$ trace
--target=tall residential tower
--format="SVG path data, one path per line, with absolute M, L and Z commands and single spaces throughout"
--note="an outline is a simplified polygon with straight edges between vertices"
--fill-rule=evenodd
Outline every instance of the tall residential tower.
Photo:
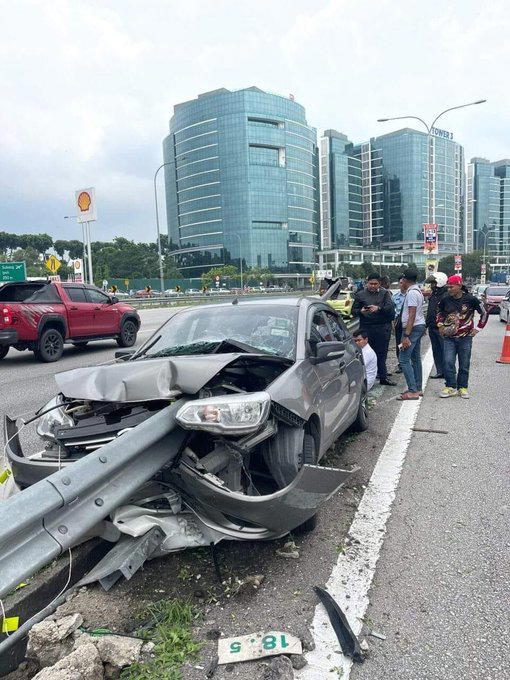
M 314 265 L 319 233 L 319 187 L 316 130 L 307 124 L 304 108 L 292 99 L 264 92 L 255 86 L 237 91 L 221 89 L 199 95 L 196 99 L 176 105 L 170 123 L 170 133 L 164 141 L 165 180 L 169 237 L 176 248 L 174 255 L 177 265 L 185 276 L 198 276 L 213 266 L 232 263 L 238 265 L 242 257 L 243 267 L 256 266 L 283 273 L 309 272 Z

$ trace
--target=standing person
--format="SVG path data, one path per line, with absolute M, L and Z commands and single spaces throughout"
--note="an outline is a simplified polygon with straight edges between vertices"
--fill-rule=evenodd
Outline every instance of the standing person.
M 402 308 L 402 338 L 400 356 L 400 362 L 407 384 L 407 391 L 403 392 L 397 399 L 402 400 L 416 400 L 423 396 L 422 389 L 421 339 L 425 331 L 425 320 L 423 310 L 423 295 L 417 283 L 417 273 L 413 270 L 406 270 L 402 277 L 402 288 L 405 292 L 405 297 Z
M 391 289 L 390 288 L 390 280 L 388 276 L 385 275 L 380 277 L 380 283 L 381 287 L 387 290 Z
M 437 315 L 439 303 L 443 296 L 447 294 L 447 275 L 442 272 L 437 272 L 432 274 L 426 279 L 425 283 L 429 283 L 431 287 L 431 293 L 428 297 L 428 306 L 426 316 L 426 326 L 428 331 L 434 359 L 436 374 L 429 377 L 432 379 L 439 379 L 444 378 L 443 357 L 443 352 L 444 342 L 437 325 Z
M 366 287 L 355 294 L 352 309 L 353 316 L 360 318 L 360 330 L 366 331 L 370 345 L 377 355 L 378 375 L 380 384 L 393 386 L 397 384 L 389 379 L 386 365 L 386 361 L 391 330 L 391 325 L 395 312 L 390 292 L 380 287 L 380 278 L 379 274 L 374 273 L 367 276 Z
M 395 312 L 396 316 L 393 325 L 395 336 L 396 353 L 398 364 L 396 371 L 396 373 L 402 373 L 402 369 L 400 364 L 399 355 L 400 351 L 399 346 L 401 342 L 402 334 L 402 325 L 401 316 L 403 304 L 405 297 L 405 291 L 403 290 L 402 277 L 399 277 L 398 286 L 399 284 L 399 290 L 392 295 L 392 299 L 395 307 Z
M 447 294 L 442 297 L 438 304 L 437 323 L 439 331 L 444 340 L 443 355 L 443 365 L 446 385 L 439 396 L 443 398 L 458 395 L 465 399 L 469 399 L 468 385 L 472 344 L 473 337 L 486 325 L 488 318 L 488 313 L 483 304 L 476 298 L 465 290 L 461 276 L 455 275 L 449 277 L 447 281 Z M 476 310 L 480 316 L 477 328 L 474 327 L 474 314 Z M 458 357 L 458 372 L 456 375 L 456 361 Z
M 368 334 L 362 330 L 358 330 L 353 333 L 354 342 L 362 351 L 365 370 L 365 374 L 367 382 L 367 390 L 371 389 L 375 382 L 377 373 L 377 357 L 374 351 L 370 346 L 368 342 Z

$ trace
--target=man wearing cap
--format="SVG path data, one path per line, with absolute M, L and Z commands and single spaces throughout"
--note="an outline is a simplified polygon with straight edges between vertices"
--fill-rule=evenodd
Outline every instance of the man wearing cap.
M 401 289 L 406 293 L 402 309 L 402 339 L 399 359 L 407 384 L 407 391 L 403 392 L 397 399 L 402 400 L 418 400 L 422 394 L 422 374 L 421 351 L 421 339 L 425 331 L 425 318 L 423 312 L 423 295 L 417 283 L 417 274 L 415 270 L 406 270 L 403 274 L 401 280 Z
M 439 379 L 444 378 L 443 359 L 443 346 L 444 342 L 437 325 L 437 312 L 438 305 L 443 296 L 447 294 L 447 275 L 442 272 L 437 272 L 432 274 L 424 281 L 431 285 L 431 293 L 428 298 L 428 305 L 426 317 L 426 326 L 428 330 L 436 370 L 436 374 L 429 376 L 433 379 Z
M 437 325 L 444 342 L 443 355 L 443 367 L 446 385 L 439 396 L 444 398 L 458 395 L 465 399 L 469 399 L 468 384 L 472 343 L 473 338 L 487 323 L 488 313 L 482 303 L 475 297 L 467 292 L 463 286 L 462 278 L 458 274 L 447 278 L 447 294 L 442 297 L 437 306 Z M 476 310 L 481 315 L 476 329 L 474 326 L 474 314 Z M 456 361 L 458 357 L 458 373 L 456 369 Z

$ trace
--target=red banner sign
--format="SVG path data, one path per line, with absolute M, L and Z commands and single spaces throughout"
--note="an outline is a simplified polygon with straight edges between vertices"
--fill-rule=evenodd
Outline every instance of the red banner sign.
M 424 224 L 424 253 L 428 255 L 434 254 L 438 254 L 438 224 Z

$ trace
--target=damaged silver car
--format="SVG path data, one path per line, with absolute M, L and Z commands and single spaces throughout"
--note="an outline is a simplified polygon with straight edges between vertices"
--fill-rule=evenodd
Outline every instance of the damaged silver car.
M 157 415 L 171 404 L 180 404 L 174 420 L 181 435 L 169 462 L 110 514 L 111 535 L 144 536 L 156 527 L 160 538 L 150 554 L 161 554 L 191 546 L 213 544 L 223 539 L 246 540 L 275 538 L 293 530 L 313 530 L 319 506 L 336 492 L 352 472 L 318 465 L 320 459 L 340 434 L 349 428 L 364 430 L 368 425 L 363 359 L 340 315 L 319 299 L 302 297 L 194 307 L 178 311 L 137 350 L 118 351 L 116 363 L 72 370 L 56 375 L 59 394 L 40 410 L 37 429 L 43 448 L 33 455 L 24 456 L 15 419 L 5 418 L 7 451 L 17 485 L 24 488 L 116 441 Z

